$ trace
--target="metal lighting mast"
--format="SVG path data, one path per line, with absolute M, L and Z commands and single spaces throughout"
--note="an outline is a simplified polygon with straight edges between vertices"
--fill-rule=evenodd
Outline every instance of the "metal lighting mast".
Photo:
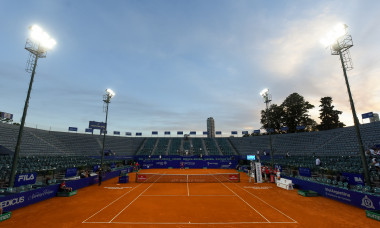
M 115 96 L 115 93 L 110 89 L 106 89 L 106 94 L 103 95 L 103 102 L 104 102 L 106 106 L 105 107 L 106 116 L 105 123 L 105 128 L 103 134 L 104 134 L 103 138 L 102 149 L 101 155 L 102 153 L 101 160 L 101 171 L 103 171 L 103 167 L 104 155 L 105 142 L 107 130 L 108 111 L 109 102 L 110 104 L 111 102 L 111 98 Z M 101 174 L 102 173 L 99 173 L 99 177 Z
M 274 167 L 273 156 L 272 140 L 271 133 L 271 124 L 269 114 L 269 105 L 272 99 L 271 94 L 269 94 L 269 90 L 267 89 L 263 89 L 260 93 L 260 94 L 264 99 L 264 103 L 266 103 L 266 114 L 267 122 L 269 130 L 269 140 L 270 148 L 271 164 L 272 168 Z
M 14 186 L 16 171 L 17 173 L 17 166 L 21 144 L 24 126 L 28 108 L 31 91 L 38 59 L 41 58 L 45 58 L 48 50 L 54 47 L 57 42 L 53 39 L 37 25 L 34 25 L 29 28 L 31 32 L 30 36 L 27 40 L 24 48 L 30 52 L 29 57 L 27 64 L 26 71 L 31 74 L 31 76 L 28 90 L 27 95 L 25 102 L 18 136 L 14 154 L 11 172 L 9 182 L 9 188 Z
M 363 144 L 359 127 L 360 124 L 357 116 L 354 104 L 346 71 L 353 69 L 352 61 L 350 55 L 349 50 L 353 45 L 352 37 L 348 34 L 347 30 L 348 26 L 344 24 L 340 24 L 335 27 L 333 31 L 327 34 L 325 38 L 321 40 L 322 43 L 330 47 L 331 53 L 333 55 L 339 55 L 340 57 L 342 67 L 345 81 L 349 98 L 351 108 L 357 137 L 359 146 L 359 150 L 362 162 L 364 173 L 365 180 L 368 185 L 371 185 L 370 177 L 369 175 L 368 166 L 365 155 Z

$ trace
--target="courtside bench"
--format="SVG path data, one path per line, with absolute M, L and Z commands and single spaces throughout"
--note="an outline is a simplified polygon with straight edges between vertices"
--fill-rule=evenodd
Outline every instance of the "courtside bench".
M 292 180 L 287 179 L 283 178 L 280 178 L 280 180 L 277 180 L 277 187 L 283 188 L 287 190 L 293 190 L 293 185 Z
M 0 215 L 0 222 L 1 222 L 10 218 L 11 218 L 11 212 L 2 212 L 4 213 Z
M 65 191 L 60 192 L 58 191 L 56 195 L 56 196 L 61 197 L 69 197 L 77 194 L 77 190 L 74 190 L 70 192 L 63 192 Z

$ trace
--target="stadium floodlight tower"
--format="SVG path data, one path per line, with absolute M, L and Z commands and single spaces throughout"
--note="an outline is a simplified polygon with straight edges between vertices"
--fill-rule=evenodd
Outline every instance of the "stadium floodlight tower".
M 111 89 L 106 89 L 106 93 L 103 96 L 103 101 L 105 105 L 105 109 L 104 111 L 106 112 L 105 127 L 103 133 L 103 140 L 102 147 L 101 166 L 100 166 L 103 172 L 104 151 L 105 147 L 105 141 L 107 132 L 107 128 L 108 112 L 109 103 L 111 103 L 111 99 L 115 96 L 114 90 L 113 92 Z M 99 176 L 101 175 L 99 172 Z
M 273 153 L 272 142 L 271 131 L 272 131 L 271 127 L 271 123 L 269 113 L 269 105 L 272 99 L 271 94 L 269 94 L 269 89 L 263 89 L 260 93 L 260 94 L 264 99 L 264 103 L 266 103 L 266 113 L 267 125 L 269 129 L 268 131 L 269 133 L 269 143 L 270 149 L 271 163 L 272 169 L 274 164 L 273 159 Z
M 17 164 L 21 145 L 21 141 L 27 113 L 31 91 L 38 59 L 41 58 L 45 58 L 48 50 L 52 49 L 56 45 L 56 41 L 49 36 L 42 28 L 36 25 L 32 25 L 34 26 L 29 27 L 30 31 L 30 36 L 27 40 L 24 48 L 30 52 L 29 57 L 27 64 L 26 71 L 31 74 L 31 76 L 28 90 L 27 95 L 24 106 L 23 113 L 19 130 L 19 132 L 15 149 L 14 154 L 11 172 L 9 182 L 9 188 L 14 186 L 16 171 L 17 173 Z
M 343 71 L 345 81 L 349 98 L 351 108 L 357 137 L 359 146 L 359 150 L 362 162 L 364 172 L 365 180 L 368 185 L 371 185 L 368 168 L 368 166 L 365 155 L 363 144 L 359 127 L 359 121 L 357 117 L 348 79 L 347 75 L 347 71 L 353 69 L 352 61 L 350 55 L 349 50 L 353 45 L 352 37 L 349 35 L 347 30 L 348 26 L 344 24 L 339 24 L 321 40 L 321 43 L 330 48 L 332 55 L 339 55 Z

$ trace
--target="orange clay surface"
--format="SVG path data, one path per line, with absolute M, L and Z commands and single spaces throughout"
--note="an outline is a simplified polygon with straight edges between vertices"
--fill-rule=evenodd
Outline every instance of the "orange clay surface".
M 362 228 L 369 227 L 380 227 L 380 222 L 367 218 L 364 210 L 323 197 L 303 197 L 297 194 L 297 190 L 286 190 L 276 187 L 274 183 L 251 184 L 246 174 L 241 172 L 241 183 L 134 183 L 136 173 L 130 173 L 130 183 L 120 185 L 117 178 L 103 182 L 101 186 L 95 185 L 78 190 L 77 195 L 70 197 L 57 197 L 13 211 L 11 218 L 0 223 L 0 228 L 37 227 L 74 227 L 79 228 L 104 227 L 108 228 L 119 227 L 250 227 L 356 227 Z M 151 169 L 139 171 L 143 173 L 187 174 L 220 173 L 229 173 L 236 172 L 235 170 L 209 169 L 192 169 L 188 170 L 168 169 Z

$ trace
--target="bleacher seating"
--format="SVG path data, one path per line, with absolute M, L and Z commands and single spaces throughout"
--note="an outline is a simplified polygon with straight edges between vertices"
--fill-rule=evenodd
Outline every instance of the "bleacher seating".
M 327 170 L 343 172 L 359 173 L 363 171 L 358 148 L 359 148 L 354 127 L 347 127 L 326 131 L 272 135 L 272 144 L 275 163 L 293 167 L 303 167 L 315 169 L 315 156 L 320 156 L 322 163 L 321 167 Z M 106 136 L 105 149 L 110 150 L 119 156 L 150 155 L 182 155 L 186 149 L 193 155 L 234 155 L 241 155 L 254 154 L 258 151 L 269 150 L 269 136 L 264 136 L 221 138 L 204 138 L 190 137 L 186 140 L 181 137 L 155 138 Z M 74 165 L 78 165 L 77 161 L 70 161 L 65 157 L 78 157 L 100 156 L 104 136 L 87 134 L 49 131 L 25 127 L 21 146 L 18 172 L 30 172 L 34 170 L 40 170 L 63 169 Z M 376 144 L 380 144 L 380 122 L 359 125 L 365 149 Z M 11 151 L 15 149 L 19 126 L 0 123 L 0 144 Z M 8 176 L 13 156 L 0 156 L 0 180 Z M 370 170 L 371 180 L 379 182 L 380 173 L 375 170 Z M 289 152 L 291 156 L 285 160 L 285 155 Z M 86 164 L 93 161 L 78 164 Z

